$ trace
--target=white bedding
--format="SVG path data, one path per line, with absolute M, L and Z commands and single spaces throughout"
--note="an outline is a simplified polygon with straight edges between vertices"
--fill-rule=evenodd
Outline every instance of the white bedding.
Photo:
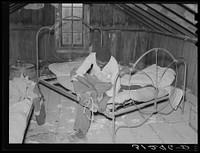
M 39 96 L 33 92 L 36 83 L 30 80 L 29 80 L 27 76 L 25 78 L 22 74 L 20 78 L 13 78 L 13 80 L 10 80 L 9 83 L 9 143 L 22 143 L 26 126 L 27 124 L 27 118 L 30 112 L 30 111 L 32 104 L 32 100 L 37 97 Z
M 131 99 L 135 101 L 142 102 L 147 102 L 151 100 L 155 99 L 155 90 L 151 87 L 147 87 L 143 88 L 135 90 L 124 90 L 124 91 L 117 94 L 116 93 L 115 99 L 115 103 L 122 103 L 126 100 L 130 100 Z M 161 89 L 160 88 L 157 97 L 158 98 L 165 97 L 163 96 L 168 96 L 168 97 L 170 101 L 171 107 L 175 109 L 179 104 L 180 103 L 183 96 L 183 90 L 176 88 L 172 86 L 168 86 L 168 87 Z M 106 103 L 111 104 L 113 103 L 113 98 L 110 98 L 108 102 Z M 108 105 L 108 107 L 106 108 L 111 109 L 112 107 L 112 105 Z
M 70 76 L 59 76 L 58 78 L 57 76 L 57 81 L 64 87 L 72 91 L 73 93 L 74 91 L 73 82 L 72 84 Z
M 142 102 L 149 101 L 155 98 L 156 91 L 155 90 L 153 87 L 143 87 L 145 88 L 141 88 L 136 90 L 125 90 L 117 94 L 115 98 L 115 102 L 117 103 L 121 103 L 126 100 L 132 99 L 136 101 L 140 101 Z M 162 97 L 169 94 L 167 90 L 163 89 L 160 89 L 158 93 L 158 98 L 161 97 Z M 113 98 L 110 98 L 108 102 L 108 103 L 112 103 Z
M 85 58 L 86 57 L 83 57 L 71 62 L 55 63 L 50 64 L 49 66 L 49 70 L 54 73 L 57 77 L 57 81 L 64 87 L 72 91 L 73 92 L 74 92 L 73 83 L 71 81 L 70 77 L 70 73 L 73 68 L 77 68 L 81 65 Z
M 49 70 L 54 73 L 57 77 L 64 76 L 69 76 L 71 71 L 73 68 L 77 68 L 81 65 L 85 58 L 80 58 L 76 60 L 71 62 L 55 63 L 50 64 L 49 66 Z
M 124 91 L 117 94 L 115 98 L 115 102 L 120 103 L 124 102 L 125 100 L 132 99 L 136 101 L 143 101 L 143 102 L 151 100 L 155 98 L 155 91 L 153 87 L 143 87 L 147 85 L 151 85 L 155 86 L 156 82 L 156 65 L 154 64 L 150 66 L 138 72 L 131 77 L 131 82 L 130 80 L 131 85 L 138 85 L 145 88 L 143 88 L 129 91 L 130 90 L 124 90 Z M 58 63 L 54 63 L 49 65 L 49 68 L 57 77 L 58 82 L 64 87 L 74 92 L 73 84 L 72 83 L 70 77 L 70 71 L 74 68 L 78 68 L 84 60 L 84 58 L 82 58 L 72 62 Z M 158 97 L 162 97 L 170 94 L 173 88 L 172 89 L 171 85 L 175 78 L 175 71 L 170 68 L 166 70 L 166 68 L 164 67 L 157 66 L 158 84 L 158 91 L 159 89 Z M 129 75 L 124 75 L 121 79 L 121 84 L 126 86 L 129 85 L 130 87 L 129 80 Z M 176 99 L 176 101 L 180 101 L 179 100 L 182 96 L 179 90 L 179 98 L 176 98 L 176 95 L 173 95 L 173 99 Z M 108 102 L 108 103 L 112 103 L 112 97 Z
M 128 86 L 133 85 L 138 85 L 142 87 L 149 85 L 151 85 L 156 86 L 156 76 L 157 76 L 157 87 L 160 88 L 164 88 L 171 85 L 175 78 L 175 73 L 173 69 L 169 68 L 168 67 L 167 71 L 165 67 L 163 67 L 157 66 L 157 75 L 156 74 L 156 64 L 154 64 L 146 68 L 141 71 L 139 71 L 135 74 L 131 76 L 131 80 L 130 77 L 128 74 L 124 75 L 121 79 L 121 84 L 124 85 Z M 130 82 L 129 84 L 129 80 L 130 78 Z M 165 73 L 165 69 L 166 71 Z M 164 76 L 163 74 L 164 72 Z

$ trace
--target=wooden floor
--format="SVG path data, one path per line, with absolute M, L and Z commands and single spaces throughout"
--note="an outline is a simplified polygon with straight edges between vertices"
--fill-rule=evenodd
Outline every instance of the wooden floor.
M 142 126 L 130 128 L 121 128 L 117 131 L 116 138 L 116 143 L 140 143 L 173 144 L 197 144 L 197 132 L 192 129 L 189 125 L 189 119 L 190 107 L 186 101 L 185 109 L 185 113 L 181 115 L 181 110 L 180 108 L 168 115 L 164 115 L 158 114 L 154 115 L 146 122 Z M 69 143 L 67 136 L 68 134 L 73 132 L 73 125 L 75 120 L 76 112 L 76 108 L 77 104 L 71 100 L 41 85 L 42 94 L 44 95 L 45 99 L 46 111 L 47 115 L 45 124 L 41 126 L 37 125 L 36 121 L 32 120 L 29 127 L 28 131 L 26 135 L 25 143 Z M 81 143 L 112 143 L 111 126 L 112 121 L 108 119 L 101 115 L 96 115 L 87 134 L 87 141 Z M 149 115 L 147 114 L 142 114 L 138 111 L 136 111 L 131 113 L 117 117 L 116 122 L 116 128 L 120 125 L 132 125 L 136 126 L 142 123 Z M 151 112 L 153 108 L 151 106 L 150 108 L 142 109 L 141 112 L 147 111 Z M 162 111 L 166 113 L 171 110 L 170 106 Z

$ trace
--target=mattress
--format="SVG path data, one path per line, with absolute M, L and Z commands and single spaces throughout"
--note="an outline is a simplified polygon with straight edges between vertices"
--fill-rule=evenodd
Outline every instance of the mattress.
M 121 79 L 121 83 L 123 86 L 138 85 L 142 88 L 135 90 L 124 90 L 116 95 L 115 100 L 116 103 L 121 103 L 125 101 L 125 100 L 132 99 L 136 101 L 148 102 L 149 101 L 153 99 L 155 99 L 156 89 L 155 91 L 156 81 L 157 83 L 158 90 L 157 97 L 157 98 L 162 97 L 169 95 L 173 95 L 171 97 L 171 101 L 175 101 L 177 102 L 172 102 L 172 106 L 175 107 L 179 102 L 176 101 L 180 101 L 180 97 L 182 97 L 181 89 L 176 89 L 173 87 L 171 85 L 175 78 L 175 71 L 170 68 L 161 67 L 154 64 L 150 66 L 149 66 L 141 71 L 139 71 L 135 74 L 131 76 L 131 80 L 129 75 L 124 75 Z M 74 92 L 73 84 L 70 77 L 70 72 L 73 68 L 77 68 L 81 65 L 85 58 L 81 58 L 72 62 L 56 63 L 54 63 L 49 65 L 49 69 L 57 76 L 57 81 L 64 87 Z M 113 99 L 111 97 L 108 103 L 112 103 Z M 177 92 L 177 95 L 172 93 Z M 121 67 L 121 65 L 118 66 Z M 130 78 L 130 83 L 129 81 Z M 178 94 L 178 99 L 177 97 Z
M 156 66 L 156 64 L 154 64 L 145 68 L 140 71 L 139 71 L 130 77 L 130 75 L 126 74 L 121 78 L 121 84 L 124 85 L 128 86 L 133 85 L 138 85 L 142 87 L 149 85 L 152 85 L 159 88 L 163 88 L 171 85 L 175 78 L 175 72 L 173 69 L 164 67 Z

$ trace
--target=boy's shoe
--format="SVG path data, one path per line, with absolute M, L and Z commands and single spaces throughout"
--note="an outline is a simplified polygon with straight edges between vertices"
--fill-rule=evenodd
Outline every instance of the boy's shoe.
M 76 131 L 75 133 L 68 136 L 69 142 L 83 142 L 87 141 L 86 134 L 83 134 L 81 130 Z

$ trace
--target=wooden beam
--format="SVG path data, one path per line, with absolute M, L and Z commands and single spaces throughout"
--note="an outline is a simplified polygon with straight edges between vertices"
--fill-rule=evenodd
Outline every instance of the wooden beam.
M 159 26 L 147 18 L 145 18 L 145 17 L 141 15 L 137 12 L 124 4 L 119 4 L 123 9 L 128 11 L 132 14 L 133 14 L 143 22 L 144 22 L 149 25 L 151 25 L 152 28 L 153 26 L 155 30 L 161 31 L 164 32 L 162 31 L 166 32 L 170 32 L 169 31 Z
M 164 35 L 170 37 L 175 38 L 186 41 L 191 43 L 195 43 L 199 40 L 195 38 L 191 38 L 187 37 L 188 36 L 174 34 L 161 32 L 157 30 L 145 29 L 144 28 L 142 29 L 143 28 L 139 29 L 128 28 L 126 27 L 127 28 L 113 27 L 100 27 L 102 31 L 112 31 L 116 30 L 117 31 L 125 31 L 140 32 L 155 33 L 162 35 Z
M 182 26 L 178 24 L 174 21 L 168 17 L 167 17 L 159 10 L 153 7 L 152 5 L 157 5 L 159 7 L 157 4 L 143 4 L 145 5 L 149 8 L 153 9 L 156 13 L 157 11 L 158 16 L 160 13 L 160 17 L 162 14 L 163 19 L 164 17 L 166 21 L 167 20 L 168 23 L 169 21 L 171 25 L 172 23 L 177 30 L 179 29 L 179 32 L 181 29 L 182 33 L 183 33 L 188 36 L 192 38 L 195 37 L 196 38 L 197 37 L 196 34 L 195 34 Z
M 9 12 L 10 12 L 10 14 L 25 6 L 25 5 L 27 5 L 27 3 L 14 4 L 12 5 L 11 4 L 9 5 Z M 10 6 L 11 5 L 11 6 Z
M 54 84 L 49 83 L 49 82 L 42 79 L 39 79 L 39 83 L 57 92 L 75 101 L 78 101 L 77 98 L 76 94 L 69 90 L 70 89 L 64 89 L 66 88 L 57 86 Z
M 118 10 L 119 9 L 123 11 L 132 17 L 134 17 L 134 19 L 141 23 L 145 26 L 149 28 L 149 29 L 153 29 L 156 30 L 156 28 L 150 25 L 149 25 L 139 18 L 127 10 L 126 10 L 117 4 L 114 4 L 114 8 L 115 6 Z
M 195 26 L 196 22 L 195 24 L 195 21 L 192 21 L 188 19 L 185 17 L 184 18 L 184 13 L 182 14 L 178 14 L 184 12 L 180 10 L 180 7 L 179 9 L 177 8 L 179 10 L 174 10 L 175 8 L 169 7 L 173 5 L 165 4 L 158 4 L 161 6 L 170 11 L 177 16 L 183 20 L 187 22 L 193 26 Z M 176 5 L 176 7 L 178 6 L 181 7 L 179 5 Z M 188 12 L 186 9 L 185 12 Z M 192 15 L 191 12 L 190 15 Z
M 177 31 L 177 30 L 173 28 L 174 27 L 169 24 L 170 23 L 164 22 L 166 24 L 163 24 L 163 20 L 160 20 L 162 19 L 158 17 L 160 16 L 155 15 L 147 10 L 145 10 L 138 5 L 129 4 L 125 4 L 127 5 L 133 9 L 136 10 L 141 13 L 145 15 L 145 16 L 153 21 L 154 21 L 155 24 L 157 24 L 162 27 L 168 30 L 169 31 L 171 32 L 169 33 L 178 34 L 184 34 L 180 31 Z
M 173 31 L 174 30 L 178 32 L 178 34 L 186 35 L 185 34 L 182 29 L 182 31 L 181 32 L 181 28 L 185 28 L 181 26 L 173 21 L 171 21 L 161 14 L 159 14 L 151 8 L 147 6 L 145 6 L 142 4 L 134 4 L 138 7 L 139 7 L 145 11 L 149 11 L 147 12 L 152 15 L 159 20 L 160 20 L 166 24 L 167 25 L 171 27 Z M 185 22 L 187 22 L 186 20 Z M 195 28 L 194 26 L 193 28 Z M 191 26 L 192 28 L 192 25 Z
M 181 4 L 176 4 L 179 5 L 190 12 L 194 14 L 197 14 L 198 13 L 197 9 L 193 9 L 187 5 L 190 5 L 188 4 L 183 4 L 179 3 Z M 195 5 L 194 3 L 193 5 Z M 196 5 L 198 5 L 197 3 Z
M 194 33 L 198 30 L 197 29 L 194 24 L 189 21 L 185 18 L 176 13 L 177 12 L 172 11 L 163 5 L 160 6 L 162 7 L 168 11 L 170 12 L 166 14 L 168 18 L 169 17 L 173 16 L 173 21 L 176 21 L 174 22 L 179 23 L 178 25 L 182 26 L 182 27 L 191 32 L 195 35 L 197 35 Z M 178 11 L 178 8 L 177 9 Z

